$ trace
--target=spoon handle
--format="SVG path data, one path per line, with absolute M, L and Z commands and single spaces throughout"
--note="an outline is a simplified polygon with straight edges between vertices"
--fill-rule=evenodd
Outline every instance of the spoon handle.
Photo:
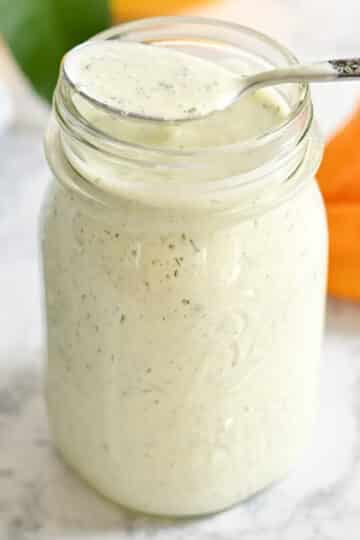
M 360 58 L 351 58 L 349 59 L 340 59 L 330 60 L 326 63 L 329 64 L 331 70 L 334 74 L 334 79 L 341 78 L 348 78 L 352 79 L 360 77 Z
M 345 79 L 352 80 L 360 77 L 360 58 L 351 58 L 347 59 L 335 59 L 309 64 L 295 65 L 288 68 L 271 70 L 253 75 L 247 78 L 246 89 L 256 86 L 260 88 L 264 86 L 303 81 L 325 82 Z

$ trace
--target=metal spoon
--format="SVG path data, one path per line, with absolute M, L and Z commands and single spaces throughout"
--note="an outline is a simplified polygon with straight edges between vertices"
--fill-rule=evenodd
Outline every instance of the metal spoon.
M 153 95 L 157 106 L 149 115 L 144 114 L 147 105 L 151 111 L 149 101 L 137 110 L 137 102 L 130 98 L 131 105 L 125 110 L 121 109 L 120 101 L 113 98 L 113 88 L 122 90 L 121 82 L 122 71 L 113 67 L 114 71 L 109 79 L 112 85 L 107 85 L 109 96 L 104 96 L 102 88 L 98 88 L 92 82 L 93 73 L 87 69 L 94 62 L 98 73 L 94 80 L 96 82 L 102 74 L 103 59 L 109 53 L 115 67 L 117 58 L 114 54 L 118 52 L 120 69 L 124 60 L 120 53 L 125 45 L 120 42 L 114 52 L 114 43 L 91 41 L 78 46 L 65 56 L 63 64 L 63 72 L 65 80 L 79 94 L 94 104 L 95 106 L 124 117 L 165 123 L 190 121 L 203 118 L 218 111 L 222 111 L 242 98 L 247 93 L 265 87 L 287 83 L 306 82 L 321 82 L 360 79 L 360 58 L 335 59 L 309 64 L 297 64 L 284 68 L 272 69 L 245 76 L 236 75 L 232 72 L 219 66 L 224 71 L 214 72 L 209 67 L 210 60 L 204 60 L 206 78 L 197 82 L 194 75 L 194 100 L 178 117 L 178 112 L 166 116 L 163 112 L 163 101 L 159 95 L 162 90 L 161 83 L 164 88 L 173 86 L 173 79 L 166 80 L 166 71 L 160 69 L 161 77 L 165 80 L 159 80 L 159 89 L 152 80 L 154 88 L 150 88 L 148 99 Z M 183 53 L 169 51 L 165 54 L 174 54 L 174 65 L 181 61 L 178 75 L 182 73 L 180 69 L 185 62 Z M 136 77 L 129 77 L 127 69 L 127 81 L 134 84 L 134 94 L 138 90 Z M 144 53 L 152 46 L 136 44 L 136 48 L 143 47 Z M 206 85 L 213 89 L 211 94 L 203 92 Z M 161 68 L 161 62 L 165 51 L 161 51 L 158 61 Z M 179 96 L 174 91 L 173 100 L 180 100 Z M 218 77 L 218 85 L 213 85 L 214 77 Z M 137 76 L 140 80 L 142 75 L 138 68 Z M 194 69 L 189 56 L 189 65 Z M 154 62 L 155 57 L 148 57 Z M 189 87 L 187 78 L 185 86 Z M 199 105 L 199 95 L 202 100 Z M 156 74 L 156 65 L 153 66 Z

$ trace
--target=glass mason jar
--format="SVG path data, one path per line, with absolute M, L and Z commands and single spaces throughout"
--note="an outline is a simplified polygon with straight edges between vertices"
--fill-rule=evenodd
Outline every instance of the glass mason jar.
M 314 125 L 308 85 L 285 85 L 277 90 L 290 108 L 284 123 L 260 136 L 232 144 L 221 144 L 221 124 L 218 133 L 220 143 L 210 147 L 182 150 L 162 147 L 157 124 L 150 122 L 141 126 L 158 144 L 138 144 L 133 120 L 108 118 L 112 132 L 91 121 L 92 105 L 79 96 L 62 72 L 55 95 L 53 113 L 46 139 L 46 154 L 55 178 L 48 193 L 43 222 L 43 250 L 48 338 L 47 401 L 53 440 L 67 462 L 104 495 L 126 506 L 146 512 L 167 515 L 194 515 L 218 511 L 246 498 L 284 476 L 308 443 L 318 399 L 318 372 L 323 325 L 327 256 L 327 233 L 322 200 L 314 176 L 323 148 Z M 127 24 L 102 34 L 102 38 L 134 40 L 190 50 L 196 55 L 237 56 L 253 70 L 296 63 L 291 53 L 266 36 L 240 26 L 211 20 L 188 18 L 159 18 Z

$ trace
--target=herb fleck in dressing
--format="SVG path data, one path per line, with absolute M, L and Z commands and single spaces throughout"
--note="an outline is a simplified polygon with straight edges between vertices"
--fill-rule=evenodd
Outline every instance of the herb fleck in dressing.
M 102 493 L 124 505 L 147 512 L 174 515 L 200 514 L 220 510 L 254 493 L 285 474 L 306 443 L 317 404 L 317 367 L 320 351 L 326 268 L 326 227 L 320 194 L 314 181 L 271 210 L 246 219 L 229 217 L 214 227 L 213 209 L 167 208 L 161 196 L 160 182 L 172 182 L 159 168 L 157 199 L 151 207 L 133 195 L 120 197 L 113 187 L 118 209 L 113 212 L 73 190 L 54 184 L 49 197 L 43 247 L 47 296 L 48 342 L 47 395 L 50 421 L 56 443 L 68 462 Z M 112 106 L 119 100 L 127 112 L 166 117 L 206 107 L 228 83 L 222 69 L 207 62 L 156 47 L 110 43 L 76 49 L 77 85 L 90 96 Z M 197 122 L 186 122 L 156 133 L 145 125 L 84 109 L 98 129 L 130 141 L 176 149 L 221 146 L 260 135 L 285 121 L 286 109 L 266 91 L 246 97 L 230 109 Z M 103 171 L 99 154 L 90 155 L 94 178 L 109 185 L 109 177 L 121 178 L 113 162 Z M 153 180 L 154 169 L 143 167 L 128 182 Z M 223 165 L 230 176 L 238 166 L 233 153 L 225 156 Z M 187 168 L 183 186 L 199 178 L 201 169 Z M 58 176 L 64 175 L 67 165 L 63 154 L 58 165 Z M 261 162 L 263 155 L 252 154 Z

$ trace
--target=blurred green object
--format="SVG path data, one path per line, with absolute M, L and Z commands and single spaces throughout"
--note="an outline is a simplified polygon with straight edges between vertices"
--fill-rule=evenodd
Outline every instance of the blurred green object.
M 60 62 L 65 52 L 100 31 L 110 26 L 111 20 L 109 4 L 108 0 L 0 0 L 0 33 L 4 37 L 21 68 L 34 87 L 35 91 L 50 102 L 56 84 Z

